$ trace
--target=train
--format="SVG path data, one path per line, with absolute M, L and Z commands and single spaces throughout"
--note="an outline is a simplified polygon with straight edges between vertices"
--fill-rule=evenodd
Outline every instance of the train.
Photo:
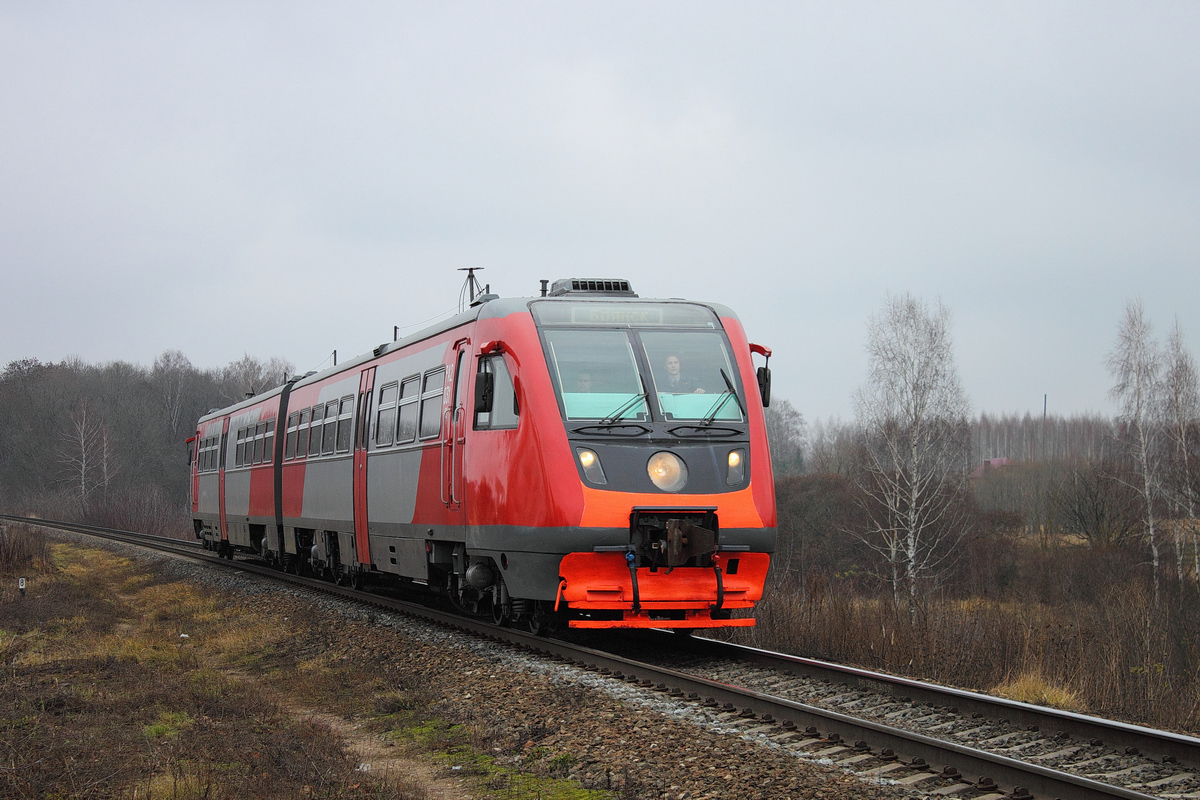
M 530 297 L 501 298 L 469 274 L 458 314 L 341 364 L 301 376 L 200 418 L 189 443 L 191 512 L 196 538 L 225 559 L 244 553 L 286 570 L 353 585 L 390 583 L 443 595 L 459 610 L 545 635 L 562 627 L 695 629 L 754 625 L 753 606 L 761 599 L 776 539 L 776 504 L 764 412 L 770 401 L 770 348 L 749 342 L 738 316 L 722 304 L 638 297 L 627 280 L 570 278 L 542 284 Z

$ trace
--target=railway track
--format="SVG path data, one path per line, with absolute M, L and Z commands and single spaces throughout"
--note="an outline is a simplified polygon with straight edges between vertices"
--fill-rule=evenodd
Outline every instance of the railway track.
M 170 552 L 217 566 L 275 579 L 499 640 L 673 698 L 710 722 L 770 740 L 772 745 L 930 796 L 1024 800 L 1031 798 L 1200 798 L 1200 739 L 802 658 L 665 632 L 645 631 L 632 635 L 574 635 L 569 639 L 549 639 L 444 612 L 407 600 L 364 592 L 305 577 L 286 574 L 251 561 L 224 561 L 194 543 L 83 525 L 0 515 L 0 519 L 67 530 Z

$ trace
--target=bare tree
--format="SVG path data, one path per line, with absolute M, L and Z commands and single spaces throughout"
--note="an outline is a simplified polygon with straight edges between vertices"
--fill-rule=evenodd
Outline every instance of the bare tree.
M 857 415 L 862 429 L 863 468 L 858 478 L 865 497 L 870 526 L 865 539 L 887 561 L 888 576 L 897 604 L 905 593 L 910 616 L 916 616 L 919 583 L 934 576 L 950 556 L 967 520 L 962 497 L 966 481 L 969 438 L 967 419 L 969 404 L 958 378 L 952 350 L 949 311 L 940 303 L 932 310 L 911 295 L 889 296 L 881 312 L 871 318 L 868 329 L 869 380 L 856 396 Z
M 1159 493 L 1158 481 L 1156 399 L 1160 381 L 1161 358 L 1158 346 L 1152 336 L 1152 327 L 1145 317 L 1141 300 L 1127 303 L 1124 317 L 1119 326 L 1117 342 L 1106 363 L 1116 382 L 1109 394 L 1119 404 L 1123 442 L 1134 462 L 1137 476 L 1134 487 L 1141 497 L 1147 538 L 1151 552 L 1155 601 L 1159 599 L 1159 583 L 1160 555 L 1156 532 L 1154 506 Z
M 193 382 L 195 371 L 190 361 L 180 350 L 166 350 L 155 359 L 150 375 L 150 381 L 157 391 L 161 402 L 165 421 L 172 441 L 179 438 L 185 404 Z
M 825 421 L 818 419 L 813 423 L 808 456 L 806 460 L 806 472 L 835 475 L 848 478 L 853 474 L 858 435 L 857 427 L 852 423 L 842 422 L 840 418 L 831 417 Z
M 1177 577 L 1182 582 L 1184 578 L 1184 555 L 1186 534 L 1190 532 L 1196 562 L 1195 577 L 1200 581 L 1200 533 L 1197 529 L 1196 512 L 1200 462 L 1195 451 L 1198 443 L 1197 428 L 1200 423 L 1200 389 L 1195 361 L 1184 343 L 1181 329 L 1177 320 L 1169 336 L 1165 351 L 1160 393 L 1165 433 L 1169 445 L 1166 460 L 1165 484 L 1178 518 L 1172 528 L 1175 543 Z
M 99 488 L 107 491 L 116 470 L 115 453 L 112 439 L 105 425 L 86 401 L 80 401 L 70 415 L 67 426 L 62 433 L 59 460 L 64 469 L 64 479 L 78 501 L 81 512 L 87 513 L 95 491 Z
M 1127 462 L 1114 460 L 1100 460 L 1096 462 L 1080 460 L 1073 464 L 1068 474 L 1053 488 L 1054 503 L 1064 531 L 1084 537 L 1092 548 L 1102 550 L 1118 547 L 1135 538 L 1140 524 L 1139 494 L 1130 486 L 1136 483 L 1121 473 L 1128 470 Z
M 230 401 L 237 402 L 247 397 L 283 383 L 294 370 L 294 365 L 282 358 L 273 357 L 266 361 L 258 359 L 246 354 L 241 359 L 231 362 L 221 370 L 222 391 Z
M 773 468 L 776 476 L 798 474 L 803 471 L 806 425 L 803 415 L 787 400 L 776 398 L 765 411 L 766 431 L 770 447 Z

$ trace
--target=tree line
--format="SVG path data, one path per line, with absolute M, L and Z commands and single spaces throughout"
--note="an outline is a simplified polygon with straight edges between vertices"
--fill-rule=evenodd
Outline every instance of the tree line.
M 197 369 L 181 351 L 164 351 L 149 368 L 120 360 L 96 366 L 71 358 L 55 364 L 26 359 L 9 363 L 0 374 L 0 507 L 50 517 L 80 519 L 156 532 L 188 530 L 187 439 L 194 431 L 195 420 L 212 408 L 226 406 L 254 392 L 281 383 L 294 367 L 280 358 L 262 360 L 247 355 L 218 369 Z

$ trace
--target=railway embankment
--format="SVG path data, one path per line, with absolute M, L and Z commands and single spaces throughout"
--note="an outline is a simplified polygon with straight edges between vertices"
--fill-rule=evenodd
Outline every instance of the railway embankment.
M 706 723 L 634 688 L 486 640 L 282 587 L 262 585 L 185 560 L 56 536 L 56 542 L 31 547 L 36 556 L 24 569 L 35 570 L 24 597 L 5 573 L 0 631 L 5 670 L 0 746 L 6 751 L 0 784 L 10 796 L 149 797 L 239 797 L 548 798 L 874 798 L 922 796 L 885 783 L 864 781 L 774 747 L 769 738 L 735 726 Z

